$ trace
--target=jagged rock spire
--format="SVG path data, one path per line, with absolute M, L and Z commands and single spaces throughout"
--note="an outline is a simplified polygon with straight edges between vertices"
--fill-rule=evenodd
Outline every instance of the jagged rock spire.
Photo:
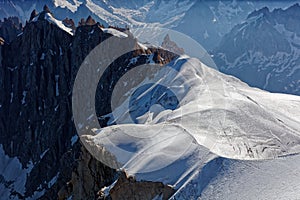
M 86 24 L 86 22 L 84 18 L 81 18 L 81 19 L 78 23 L 79 26 L 82 26 Z
M 48 6 L 45 4 L 43 8 L 43 11 L 51 13 L 51 12 Z
M 178 46 L 175 42 L 171 40 L 169 34 L 165 34 L 167 35 L 165 36 L 161 46 L 164 48 L 173 52 L 180 55 L 184 54 L 184 49 L 180 47 L 178 47 Z
M 71 30 L 75 30 L 76 28 L 75 24 L 73 20 L 74 19 L 69 19 L 68 17 L 66 18 L 62 21 L 65 26 L 71 28 L 73 29 Z
M 96 23 L 96 21 L 89 15 L 87 19 L 86 20 L 83 18 L 81 18 L 80 22 L 78 24 L 79 26 L 88 25 L 95 25 Z
M 89 15 L 86 21 L 86 25 L 92 25 L 96 24 L 96 21 Z
M 46 14 L 48 13 L 52 15 L 53 15 L 48 6 L 45 4 L 43 8 L 43 10 L 39 15 L 38 19 L 41 20 L 39 19 L 44 19 Z
M 166 34 L 165 38 L 164 36 L 164 41 L 169 41 L 167 42 L 171 41 L 170 38 L 169 34 Z
M 34 9 L 31 13 L 29 21 L 30 21 L 38 15 L 38 12 Z

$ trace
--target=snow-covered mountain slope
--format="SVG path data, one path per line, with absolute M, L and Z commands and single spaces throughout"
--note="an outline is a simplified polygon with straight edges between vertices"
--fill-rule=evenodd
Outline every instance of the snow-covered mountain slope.
M 39 14 L 34 18 L 32 20 L 33 22 L 37 22 L 36 21 L 41 19 L 46 20 L 52 24 L 54 24 L 64 31 L 70 34 L 71 35 L 73 35 L 73 30 L 70 28 L 64 25 L 62 21 L 55 19 L 51 13 L 49 12 L 47 12 L 43 11 L 43 12 Z
M 221 71 L 235 76 L 246 82 L 252 86 L 261 88 L 273 92 L 280 92 L 300 95 L 300 43 L 300 30 L 298 25 L 300 21 L 299 15 L 300 9 L 299 4 L 295 4 L 287 9 L 276 9 L 272 12 L 267 8 L 259 10 L 250 14 L 245 22 L 233 28 L 232 31 L 225 36 L 219 46 L 215 51 L 214 59 Z
M 221 73 L 206 66 L 196 59 L 185 57 L 180 57 L 157 72 L 155 76 L 150 77 L 135 88 L 129 91 L 124 91 L 125 99 L 110 115 L 110 123 L 117 124 L 95 131 L 95 135 L 83 135 L 81 138 L 88 150 L 97 158 L 108 165 L 122 168 L 130 174 L 135 175 L 138 180 L 159 181 L 172 186 L 178 190 L 174 197 L 188 195 L 192 199 L 201 196 L 203 190 L 208 197 L 215 199 L 209 188 L 215 185 L 221 189 L 227 186 L 225 169 L 232 170 L 228 177 L 242 181 L 247 175 L 239 176 L 242 170 L 250 165 L 256 167 L 269 168 L 279 172 L 285 169 L 277 165 L 284 162 L 284 158 L 280 160 L 271 160 L 278 157 L 286 157 L 291 161 L 299 158 L 291 156 L 300 152 L 300 116 L 298 111 L 300 107 L 300 97 L 291 95 L 270 93 L 251 87 L 235 78 Z M 237 185 L 233 194 L 235 198 L 246 189 Z M 282 193 L 292 190 L 295 185 L 287 183 Z M 254 171 L 258 177 L 263 171 Z M 215 177 L 223 180 L 211 182 Z M 220 198 L 225 197 L 226 193 L 220 193 Z M 253 180 L 253 183 L 259 183 L 259 180 Z M 260 188 L 257 184 L 254 189 Z M 262 186 L 266 182 L 261 181 Z M 281 180 L 286 180 L 286 176 Z
M 31 0 L 26 2 L 19 0 L 8 1 L 6 0 L 2 4 L 2 9 L 0 9 L 0 17 L 6 17 L 10 15 L 17 15 L 24 21 L 28 19 L 33 9 L 40 10 L 46 3 L 53 12 L 55 17 L 62 20 L 66 17 L 72 18 L 77 23 L 82 18 L 86 18 L 89 14 L 95 19 L 105 25 L 113 25 L 123 27 L 127 25 L 131 27 L 142 27 L 146 26 L 170 28 L 180 31 L 194 38 L 206 48 L 210 50 L 218 44 L 222 36 L 230 30 L 235 25 L 239 23 L 246 18 L 247 14 L 266 5 L 271 8 L 284 8 L 297 1 L 296 0 L 288 1 L 235 1 L 217 1 L 177 0 L 173 1 L 165 0 L 144 0 L 140 1 L 136 0 L 127 1 L 111 0 L 56 0 L 52 1 L 48 0 L 44 1 Z
M 300 188 L 299 184 L 300 176 L 300 156 L 298 155 L 285 157 L 274 160 L 260 161 L 247 161 L 227 160 L 222 163 L 223 165 L 218 174 L 201 194 L 202 199 L 238 200 L 243 199 L 251 200 L 262 199 L 266 199 L 287 200 L 285 199 L 295 200 L 300 199 L 300 193 L 299 195 Z

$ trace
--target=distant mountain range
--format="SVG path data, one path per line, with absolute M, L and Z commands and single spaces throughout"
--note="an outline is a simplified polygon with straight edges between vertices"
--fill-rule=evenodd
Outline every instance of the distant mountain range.
M 220 44 L 214 51 L 214 60 L 222 72 L 233 75 L 248 83 L 252 86 L 261 88 L 273 92 L 279 92 L 300 95 L 300 26 L 297 25 L 300 23 L 300 7 L 298 3 L 286 9 L 276 9 L 271 11 L 266 7 L 251 13 L 244 22 L 234 27 L 229 33 L 225 35 Z
M 41 10 L 46 3 L 56 18 L 62 20 L 67 17 L 73 19 L 75 23 L 79 22 L 81 18 L 86 18 L 89 14 L 97 21 L 105 25 L 111 25 L 123 27 L 127 26 L 132 27 L 157 26 L 174 29 L 191 36 L 208 50 L 211 50 L 217 46 L 223 35 L 230 31 L 232 27 L 245 19 L 249 13 L 256 9 L 266 6 L 270 8 L 284 8 L 292 5 L 295 1 L 236 1 L 238 0 L 227 1 L 183 0 L 185 1 L 177 0 L 173 1 L 169 0 L 140 0 L 142 1 L 132 0 L 128 1 L 116 0 L 109 1 L 103 0 L 46 0 L 45 1 L 33 0 L 26 1 L 22 0 L 1 0 L 0 5 L 0 18 L 11 16 L 19 16 L 24 23 L 29 17 L 32 9 Z

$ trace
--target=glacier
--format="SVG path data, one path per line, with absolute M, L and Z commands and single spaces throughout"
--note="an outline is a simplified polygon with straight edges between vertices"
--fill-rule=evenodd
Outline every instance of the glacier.
M 150 75 L 135 88 L 120 94 L 125 100 L 118 105 L 109 116 L 111 126 L 99 129 L 94 129 L 92 134 L 81 135 L 80 137 L 86 148 L 99 160 L 111 166 L 122 169 L 139 180 L 158 181 L 171 186 L 177 190 L 172 199 L 196 199 L 200 197 L 204 199 L 250 199 L 277 198 L 276 194 L 281 193 L 279 198 L 288 196 L 292 199 L 300 199 L 300 194 L 296 194 L 294 189 L 298 187 L 300 168 L 296 166 L 299 162 L 300 142 L 300 96 L 266 92 L 257 88 L 252 88 L 238 79 L 221 73 L 214 69 L 206 66 L 197 59 L 186 56 L 181 56 L 156 72 L 154 76 Z M 149 108 L 146 113 L 143 107 L 147 102 Z M 284 187 L 272 186 L 273 181 L 275 185 L 285 183 Z M 141 86 L 151 84 L 150 88 Z M 168 107 L 170 103 L 177 106 Z M 139 89 L 144 91 L 135 92 Z

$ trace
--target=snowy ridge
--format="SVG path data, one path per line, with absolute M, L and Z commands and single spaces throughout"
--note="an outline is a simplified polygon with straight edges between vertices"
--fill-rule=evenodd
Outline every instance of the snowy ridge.
M 103 32 L 108 33 L 120 38 L 127 38 L 128 36 L 126 33 L 119 31 L 113 28 L 102 28 Z
M 151 82 L 169 86 L 169 87 L 175 94 L 180 103 L 179 108 L 174 110 L 158 110 L 154 108 L 146 113 L 137 114 L 137 123 L 157 124 L 169 122 L 171 125 L 175 124 L 183 128 L 196 139 L 198 143 L 207 147 L 214 152 L 225 157 L 245 159 L 272 158 L 287 153 L 285 149 L 290 149 L 286 146 L 279 143 L 287 140 L 295 141 L 299 141 L 299 123 L 300 117 L 294 108 L 300 106 L 299 97 L 286 95 L 269 93 L 256 89 L 252 89 L 237 79 L 220 73 L 203 65 L 197 60 L 192 58 L 188 59 L 183 58 L 171 63 L 173 69 L 179 69 L 180 76 L 175 72 L 165 68 Z M 128 108 L 128 102 L 126 101 L 111 114 L 120 113 L 124 114 L 114 116 L 114 120 L 121 124 L 130 122 L 132 118 L 132 108 Z M 258 141 L 264 141 L 266 140 L 270 142 L 270 146 L 265 144 L 259 145 Z M 205 142 L 214 141 L 213 148 Z M 290 150 L 295 148 L 299 150 L 299 143 L 295 146 L 291 146 Z M 137 101 L 137 108 L 145 103 Z M 195 126 L 189 122 L 198 122 L 198 126 Z M 248 140 L 245 145 L 243 139 Z M 253 145 L 255 149 L 248 149 Z M 229 137 L 233 141 L 227 141 Z M 232 144 L 238 145 L 232 148 Z M 172 86 L 168 84 L 173 81 Z M 285 137 L 286 133 L 290 138 Z
M 54 0 L 53 2 L 56 7 L 66 8 L 70 10 L 70 11 L 74 13 L 75 12 L 76 12 L 78 7 L 82 4 L 82 2 L 75 0 L 73 0 L 74 4 L 71 3 L 67 0 Z
M 179 190 L 175 196 L 192 195 L 188 191 L 192 190 L 195 198 L 201 195 L 215 177 L 220 177 L 219 170 L 223 171 L 223 162 L 239 163 L 239 167 L 243 168 L 251 160 L 262 160 L 285 156 L 289 159 L 294 159 L 290 156 L 300 152 L 300 115 L 298 111 L 300 107 L 300 97 L 290 95 L 270 93 L 250 87 L 236 78 L 228 76 L 206 66 L 196 59 L 181 57 L 160 70 L 155 76 L 142 82 L 138 88 L 151 83 L 155 85 L 140 92 L 131 91 L 126 100 L 112 112 L 110 122 L 118 124 L 95 131 L 95 136 L 85 135 L 81 138 L 90 152 L 95 156 L 110 154 L 107 159 L 112 163 L 116 163 L 130 174 L 135 175 L 138 180 L 160 181 Z M 268 165 L 275 170 L 282 170 L 275 165 L 283 161 L 270 160 L 265 162 L 251 161 L 256 166 L 263 166 Z M 146 113 L 143 108 L 148 102 L 151 106 Z M 162 88 L 158 89 L 157 85 L 168 85 L 167 91 Z M 175 109 L 166 107 L 173 104 L 177 105 Z M 227 157 L 220 160 L 218 156 Z M 236 161 L 231 159 L 237 159 L 246 161 Z M 130 99 L 134 99 L 133 104 Z
M 71 35 L 73 35 L 73 33 L 72 29 L 65 26 L 62 22 L 62 21 L 55 19 L 50 13 L 46 13 L 45 15 L 45 19 L 52 23 L 56 25 L 60 28 L 65 31 Z
M 44 19 L 48 21 L 53 24 L 54 24 L 64 31 L 70 34 L 71 35 L 73 35 L 73 30 L 70 28 L 65 26 L 62 22 L 63 21 L 58 20 L 53 17 L 51 13 L 45 13 Z M 37 15 L 35 18 L 34 17 L 32 21 L 35 22 L 39 19 L 41 14 Z

